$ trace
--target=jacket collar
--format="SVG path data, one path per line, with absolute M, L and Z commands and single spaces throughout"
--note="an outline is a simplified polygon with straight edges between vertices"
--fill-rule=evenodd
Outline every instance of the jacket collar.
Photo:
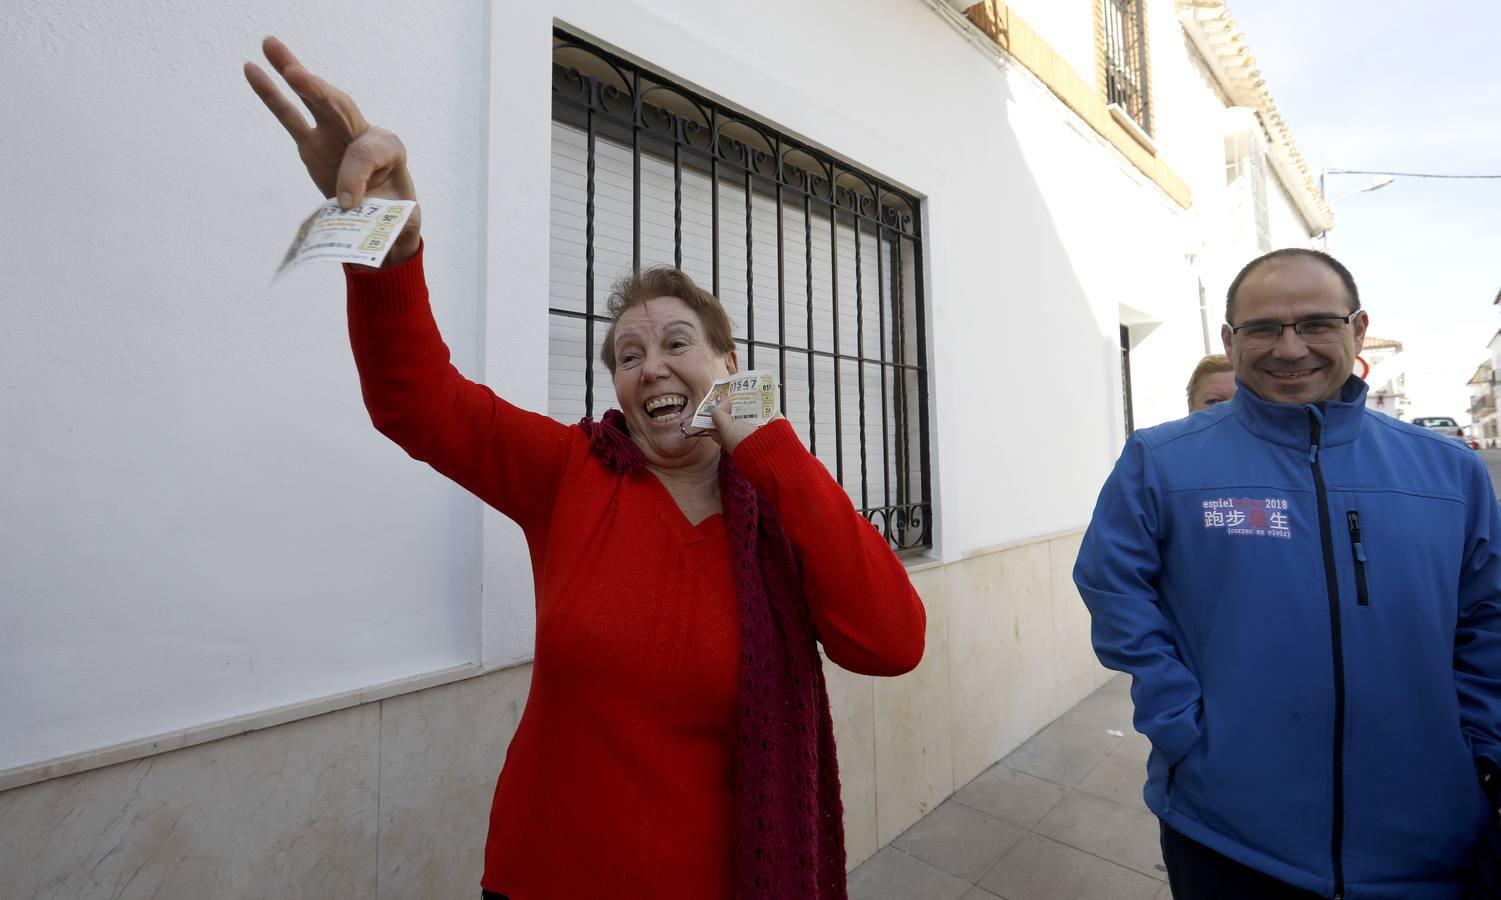
M 1269 402 L 1257 396 L 1237 379 L 1237 391 L 1230 403 L 1232 411 L 1245 427 L 1256 436 L 1273 443 L 1296 449 L 1307 450 L 1311 442 L 1313 420 L 1321 421 L 1321 445 L 1326 447 L 1351 442 L 1359 437 L 1364 417 L 1367 384 L 1352 374 L 1341 388 L 1339 398 L 1319 404 L 1290 404 Z

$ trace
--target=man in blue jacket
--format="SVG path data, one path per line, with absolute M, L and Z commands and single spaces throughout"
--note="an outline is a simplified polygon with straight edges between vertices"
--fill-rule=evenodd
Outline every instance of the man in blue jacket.
M 1481 783 L 1501 759 L 1501 513 L 1482 461 L 1459 443 L 1365 409 L 1365 384 L 1351 374 L 1368 325 L 1354 281 L 1343 265 L 1316 250 L 1276 250 L 1246 265 L 1229 289 L 1222 340 L 1240 388 L 1231 402 L 1131 435 L 1100 497 L 1073 575 L 1092 616 L 1093 645 L 1105 666 L 1132 674 L 1136 727 L 1152 741 L 1145 800 L 1162 822 L 1163 848 L 1175 899 L 1309 897 L 1447 900 L 1458 897 L 1494 805 Z

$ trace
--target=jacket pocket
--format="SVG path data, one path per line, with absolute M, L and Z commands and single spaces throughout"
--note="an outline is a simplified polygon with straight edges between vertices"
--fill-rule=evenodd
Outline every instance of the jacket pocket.
M 1174 808 L 1174 792 L 1177 773 L 1181 760 L 1180 763 L 1176 763 L 1169 766 L 1165 781 L 1164 792 L 1164 800 L 1166 812 L 1172 812 Z
M 1355 580 L 1358 606 L 1363 607 L 1369 606 L 1369 598 L 1366 565 L 1366 555 L 1364 546 L 1362 541 L 1359 512 L 1351 509 L 1347 514 L 1347 518 L 1354 562 Z

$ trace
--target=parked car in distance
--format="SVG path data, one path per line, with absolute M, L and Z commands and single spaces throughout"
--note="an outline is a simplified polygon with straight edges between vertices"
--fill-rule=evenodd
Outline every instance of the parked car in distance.
M 1448 417 L 1417 417 L 1412 420 L 1412 424 L 1431 430 L 1443 435 L 1464 440 L 1463 430 L 1454 418 Z
M 1462 437 L 1462 430 L 1455 419 L 1450 417 L 1417 417 L 1412 420 L 1412 424 L 1452 437 Z

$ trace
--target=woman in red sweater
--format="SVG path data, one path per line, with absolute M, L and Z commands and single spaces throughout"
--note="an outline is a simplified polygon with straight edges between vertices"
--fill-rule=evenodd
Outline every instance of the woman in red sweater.
M 521 525 L 528 540 L 536 589 L 537 638 L 530 696 L 495 789 L 481 885 L 485 896 L 522 900 L 593 898 L 792 900 L 845 897 L 843 830 L 832 730 L 817 643 L 835 664 L 866 675 L 896 675 L 913 669 L 922 655 L 925 614 L 899 560 L 780 416 L 759 429 L 715 410 L 712 439 L 690 439 L 681 427 L 714 380 L 738 369 L 729 320 L 719 302 L 675 268 L 634 273 L 616 285 L 602 357 L 612 373 L 620 410 L 570 427 L 511 405 L 454 369 L 429 308 L 416 209 L 381 269 L 347 269 L 349 330 L 366 405 L 379 431 Z M 350 98 L 303 68 L 280 41 L 266 39 L 265 56 L 312 113 L 311 126 L 262 69 L 246 63 L 246 78 L 294 139 L 316 187 L 348 208 L 369 195 L 416 200 L 402 144 L 393 133 L 368 125 Z

